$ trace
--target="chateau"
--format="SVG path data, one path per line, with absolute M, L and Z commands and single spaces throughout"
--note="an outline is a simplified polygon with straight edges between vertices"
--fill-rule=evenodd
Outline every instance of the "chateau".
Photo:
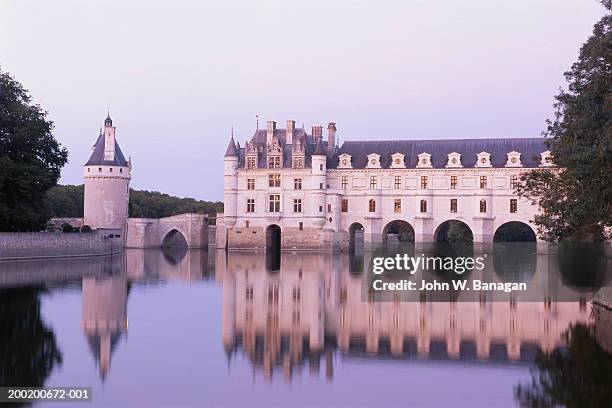
M 219 214 L 217 222 L 217 246 L 232 249 L 261 249 L 279 246 L 288 250 L 324 249 L 335 250 L 347 249 L 362 234 L 366 248 L 408 231 L 418 244 L 442 240 L 444 225 L 453 220 L 462 222 L 471 230 L 474 245 L 491 243 L 499 229 L 510 222 L 522 224 L 536 241 L 532 220 L 539 208 L 514 194 L 513 189 L 521 173 L 527 169 L 552 165 L 550 153 L 545 147 L 543 138 L 526 138 L 435 140 L 347 141 L 338 146 L 336 138 L 336 123 L 329 123 L 325 140 L 322 126 L 313 126 L 310 134 L 303 128 L 296 128 L 294 120 L 288 120 L 285 129 L 279 129 L 275 121 L 267 121 L 267 129 L 258 129 L 244 147 L 234 142 L 233 134 L 225 153 L 224 186 L 224 214 Z

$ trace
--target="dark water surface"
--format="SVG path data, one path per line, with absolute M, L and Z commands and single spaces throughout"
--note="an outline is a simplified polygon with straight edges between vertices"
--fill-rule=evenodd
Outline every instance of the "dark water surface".
M 612 332 L 609 315 L 592 312 L 590 302 L 362 302 L 362 274 L 351 272 L 351 261 L 347 254 L 282 254 L 280 271 L 267 271 L 265 254 L 188 251 L 131 250 L 112 258 L 74 259 L 0 263 L 0 378 L 2 385 L 43 386 L 92 386 L 92 403 L 67 405 L 71 407 L 186 406 L 515 406 L 518 398 L 529 404 L 548 400 L 605 402 L 612 366 L 608 349 Z M 549 395 L 531 380 L 530 371 L 547 373 L 553 382 L 576 374 L 588 389 L 566 385 L 561 388 L 564 395 Z

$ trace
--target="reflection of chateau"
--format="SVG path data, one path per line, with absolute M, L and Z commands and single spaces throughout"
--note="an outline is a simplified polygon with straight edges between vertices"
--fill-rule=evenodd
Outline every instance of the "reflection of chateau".
M 87 338 L 103 379 L 107 376 L 110 367 L 110 362 L 112 354 L 122 334 L 126 332 L 128 327 L 127 314 L 127 279 L 125 274 L 118 274 L 103 278 L 89 277 L 83 279 L 82 288 L 82 326 Z
M 112 270 L 105 270 L 104 275 L 87 276 L 82 279 L 82 319 L 81 324 L 96 362 L 99 366 L 100 376 L 105 379 L 110 369 L 112 356 L 122 336 L 127 333 L 128 325 L 127 308 L 128 288 L 129 282 L 135 281 L 158 280 L 201 280 L 214 270 L 214 266 L 209 264 L 208 252 L 203 251 L 167 249 L 163 251 L 137 250 L 129 250 L 124 253 L 122 263 L 111 260 L 109 264 L 113 266 Z
M 290 375 L 294 365 L 300 365 L 309 358 L 311 367 L 318 367 L 320 357 L 326 355 L 326 369 L 328 376 L 333 373 L 331 350 L 336 348 L 350 356 L 361 354 L 396 357 L 419 357 L 467 360 L 506 361 L 530 361 L 537 349 L 549 350 L 562 345 L 561 334 L 571 322 L 588 321 L 590 305 L 579 302 L 424 302 L 369 302 L 362 299 L 362 275 L 350 274 L 348 256 L 330 256 L 310 254 L 283 255 L 279 272 L 271 273 L 266 270 L 265 257 L 257 257 L 250 254 L 230 252 L 225 263 L 225 254 L 218 254 L 216 276 L 223 284 L 223 345 L 229 353 L 241 347 L 255 365 L 263 368 L 266 377 L 271 376 L 274 366 L 282 366 L 286 375 Z

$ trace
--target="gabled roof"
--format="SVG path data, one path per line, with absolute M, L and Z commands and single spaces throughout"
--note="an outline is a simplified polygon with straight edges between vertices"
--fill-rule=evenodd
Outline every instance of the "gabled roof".
M 433 168 L 445 168 L 448 161 L 448 154 L 455 152 L 461 154 L 461 160 L 463 167 L 475 167 L 477 160 L 477 154 L 484 151 L 491 154 L 490 161 L 493 167 L 504 167 L 507 161 L 507 154 L 513 151 L 521 152 L 521 162 L 523 167 L 539 167 L 540 153 L 547 150 L 543 138 L 502 138 L 498 139 L 410 140 L 373 141 L 345 141 L 330 161 L 330 168 L 338 166 L 338 157 L 343 154 L 351 155 L 353 168 L 365 168 L 368 160 L 367 155 L 374 153 L 380 154 L 380 160 L 382 168 L 389 168 L 391 164 L 391 155 L 398 152 L 405 155 L 405 163 L 407 168 L 416 168 L 419 153 L 430 153 Z
M 85 166 L 92 165 L 99 165 L 118 166 L 127 167 L 128 164 L 115 138 L 115 155 L 114 160 L 104 160 L 104 152 L 105 148 L 104 144 L 104 135 L 100 134 L 97 139 L 94 145 L 93 151 L 90 157 Z

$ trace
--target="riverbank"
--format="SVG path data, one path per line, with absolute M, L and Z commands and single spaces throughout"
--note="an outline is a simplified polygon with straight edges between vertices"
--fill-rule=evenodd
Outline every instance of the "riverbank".
M 123 239 L 119 230 L 99 230 L 89 233 L 70 233 L 48 232 L 16 233 L 0 233 L 0 260 L 44 259 L 51 258 L 86 257 L 108 255 L 122 251 L 123 245 Z

